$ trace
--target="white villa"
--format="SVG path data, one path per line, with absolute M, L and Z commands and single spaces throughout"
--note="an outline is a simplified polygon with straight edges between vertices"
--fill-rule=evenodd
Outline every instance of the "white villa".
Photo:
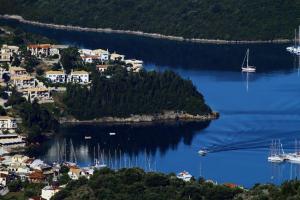
M 49 200 L 58 192 L 62 189 L 60 187 L 52 186 L 44 186 L 46 187 L 42 188 L 41 197 L 42 199 Z
M 66 81 L 66 75 L 64 71 L 48 71 L 45 73 L 45 77 L 53 83 L 65 83 Z
M 36 99 L 40 101 L 45 101 L 52 100 L 52 98 L 50 96 L 50 92 L 48 88 L 42 87 L 35 87 L 33 88 L 27 88 L 20 90 L 23 94 L 23 97 L 27 99 L 28 100 L 30 99 L 32 102 L 35 98 Z
M 27 46 L 27 50 L 28 50 L 32 53 L 30 54 L 38 57 L 47 56 L 51 55 L 50 54 L 50 52 L 51 44 L 32 44 Z
M 16 119 L 8 116 L 0 116 L 0 130 L 5 130 L 16 129 L 17 127 Z
M 69 74 L 71 75 L 68 75 L 68 82 L 77 83 L 79 83 L 84 84 L 89 83 L 89 73 L 85 71 L 73 71 Z
M 0 54 L 0 62 L 9 62 L 14 53 L 18 54 L 19 52 L 19 47 L 17 46 L 11 46 L 4 44 L 1 49 Z
M 35 87 L 36 83 L 35 85 L 35 78 L 30 76 L 12 76 L 11 79 L 11 83 L 19 89 Z

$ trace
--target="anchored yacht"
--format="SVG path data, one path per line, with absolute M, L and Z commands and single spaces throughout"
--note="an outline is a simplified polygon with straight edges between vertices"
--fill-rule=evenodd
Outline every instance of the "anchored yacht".
M 249 51 L 250 53 L 249 49 L 247 49 L 246 54 L 243 61 L 242 67 L 242 71 L 245 72 L 255 72 L 256 70 L 257 69 L 253 66 L 249 66 Z M 246 66 L 244 66 L 245 62 L 246 59 Z

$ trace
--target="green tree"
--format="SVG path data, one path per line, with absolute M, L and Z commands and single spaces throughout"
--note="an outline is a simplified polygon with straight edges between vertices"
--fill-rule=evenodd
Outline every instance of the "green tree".
M 66 71 L 68 73 L 73 69 L 79 67 L 82 63 L 82 59 L 81 61 L 80 55 L 77 48 L 75 47 L 70 47 L 66 49 L 63 49 L 61 52 L 61 57 L 60 61 L 63 67 Z

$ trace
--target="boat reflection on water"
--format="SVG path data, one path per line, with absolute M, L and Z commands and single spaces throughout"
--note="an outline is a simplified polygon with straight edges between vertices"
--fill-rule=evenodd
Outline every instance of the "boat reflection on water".
M 161 159 L 167 151 L 177 150 L 178 144 L 191 145 L 193 138 L 209 125 L 211 122 L 175 122 L 173 123 L 161 123 L 153 124 L 131 125 L 127 124 L 121 125 L 75 125 L 63 127 L 57 135 L 51 140 L 44 143 L 38 156 L 50 163 L 63 161 L 74 160 L 75 154 L 78 166 L 89 166 L 95 164 L 95 161 L 102 161 L 99 163 L 115 169 L 126 167 L 140 167 L 148 171 L 152 171 L 157 169 L 157 160 Z M 83 136 L 87 131 L 93 140 L 85 140 Z M 113 137 L 108 133 L 116 133 Z M 66 141 L 71 141 L 66 143 Z M 69 147 L 71 143 L 73 144 Z

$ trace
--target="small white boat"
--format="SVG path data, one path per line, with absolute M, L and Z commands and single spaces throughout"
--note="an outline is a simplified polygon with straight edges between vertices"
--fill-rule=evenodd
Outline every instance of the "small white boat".
M 177 178 L 178 178 L 184 181 L 189 182 L 191 180 L 192 176 L 189 172 L 186 171 L 182 171 L 184 172 L 179 172 L 181 173 L 177 174 Z
M 92 139 L 92 137 L 90 136 L 85 136 L 84 138 L 87 140 Z
M 117 134 L 114 132 L 110 132 L 109 135 L 111 136 L 115 136 Z
M 284 158 L 280 156 L 276 155 L 272 156 L 270 156 L 268 157 L 268 161 L 271 162 L 277 163 L 285 161 L 284 160 Z
M 242 68 L 241 68 L 243 72 L 255 72 L 256 70 L 257 69 L 253 66 L 249 66 L 249 49 L 247 49 L 246 54 L 243 61 Z M 245 61 L 246 59 L 246 66 L 244 66 Z
M 200 149 L 198 152 L 199 155 L 204 156 L 209 152 L 205 149 Z

